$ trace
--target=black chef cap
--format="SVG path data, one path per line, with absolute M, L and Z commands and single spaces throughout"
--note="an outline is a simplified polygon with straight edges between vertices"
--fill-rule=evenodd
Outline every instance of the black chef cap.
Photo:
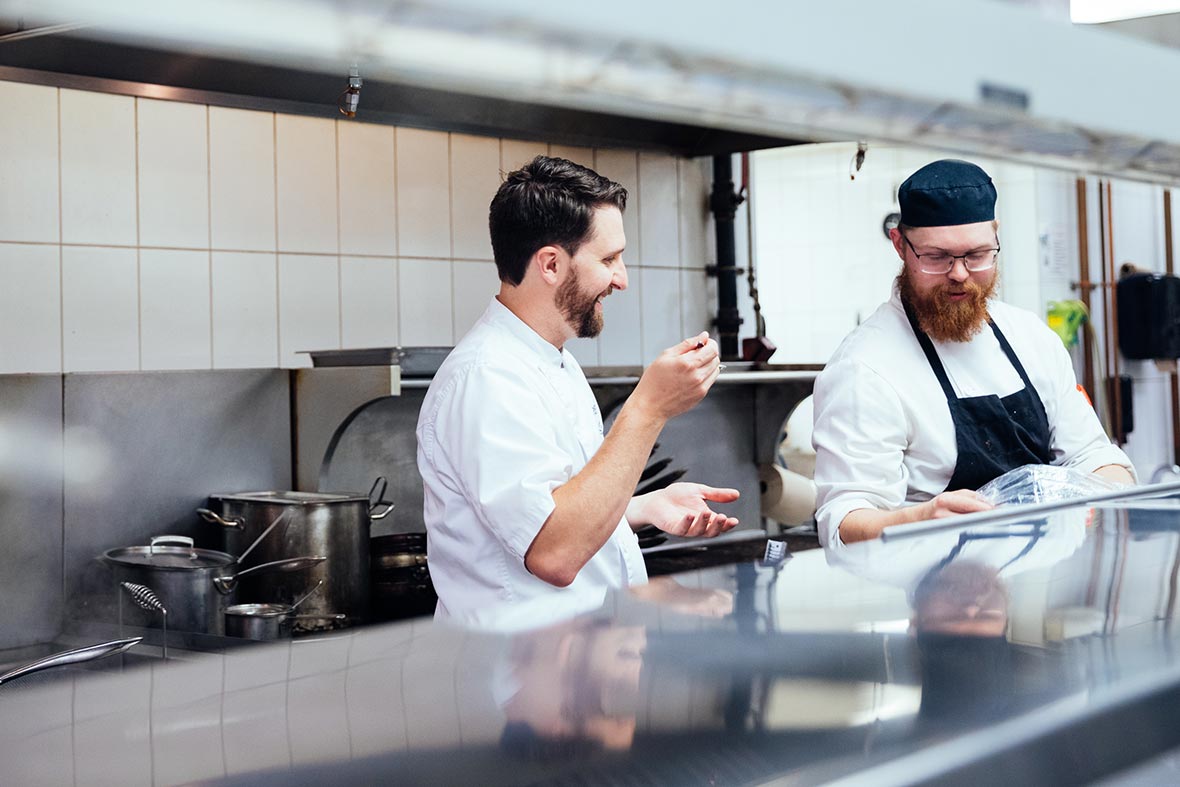
M 962 160 L 945 159 L 930 163 L 913 173 L 899 188 L 898 195 L 901 211 L 901 224 L 912 227 L 955 226 L 994 220 L 997 193 L 990 177 L 979 166 Z

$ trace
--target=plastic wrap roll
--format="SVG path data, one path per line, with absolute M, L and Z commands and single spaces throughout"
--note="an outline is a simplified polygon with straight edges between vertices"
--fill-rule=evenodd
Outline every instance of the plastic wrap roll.
M 765 465 L 761 471 L 761 478 L 764 488 L 761 500 L 761 507 L 763 516 L 774 520 L 783 525 L 790 526 L 807 523 L 813 518 L 815 512 L 816 496 L 816 487 L 813 480 L 787 469 L 774 465 Z

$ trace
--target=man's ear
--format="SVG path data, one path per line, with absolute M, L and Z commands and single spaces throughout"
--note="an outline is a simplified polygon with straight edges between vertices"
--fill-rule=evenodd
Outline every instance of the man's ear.
M 530 266 L 535 268 L 537 272 L 543 280 L 551 284 L 557 284 L 561 275 L 561 269 L 564 262 L 564 254 L 558 246 L 548 245 L 542 247 L 535 252 L 531 261 Z
M 905 258 L 904 239 L 900 230 L 896 228 L 892 228 L 889 232 L 890 238 L 896 252 L 904 264 Z

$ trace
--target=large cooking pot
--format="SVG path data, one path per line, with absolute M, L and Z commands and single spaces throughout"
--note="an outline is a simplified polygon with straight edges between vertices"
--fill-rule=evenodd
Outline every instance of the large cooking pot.
M 268 574 L 244 582 L 239 598 L 243 602 L 290 603 L 312 582 L 323 580 L 323 589 L 302 608 L 310 615 L 320 616 L 321 620 L 302 619 L 295 622 L 296 630 L 310 630 L 332 626 L 340 626 L 364 620 L 368 616 L 370 555 L 369 548 L 371 522 L 388 516 L 394 506 L 377 503 L 384 491 L 384 479 L 379 479 L 368 495 L 273 491 L 212 495 L 209 509 L 198 510 L 202 517 L 221 526 L 224 549 L 231 553 L 255 539 L 265 526 L 280 515 L 285 515 L 282 525 L 257 547 L 259 561 L 274 561 L 297 555 L 313 554 L 325 556 L 326 561 L 303 576 Z M 340 614 L 347 616 L 343 622 L 333 617 Z
M 194 547 L 192 539 L 179 536 L 161 536 L 152 539 L 150 545 L 115 548 L 105 551 L 100 558 L 114 571 L 116 583 L 128 582 L 149 587 L 166 608 L 170 628 L 217 635 L 224 635 L 224 615 L 226 608 L 234 603 L 239 582 L 252 574 L 299 571 L 324 563 L 324 556 L 307 556 L 275 561 L 240 570 L 238 558 L 224 552 Z M 158 627 L 162 618 L 129 604 L 127 621 L 134 625 Z

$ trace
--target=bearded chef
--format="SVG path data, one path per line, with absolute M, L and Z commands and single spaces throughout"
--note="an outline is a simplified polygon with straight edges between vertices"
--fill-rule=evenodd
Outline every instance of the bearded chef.
M 878 536 L 888 526 L 986 510 L 992 506 L 973 491 L 1007 471 L 1028 464 L 1064 465 L 1123 483 L 1134 483 L 1133 467 L 1126 454 L 1107 438 L 1093 409 L 1078 388 L 1070 359 L 1060 340 L 1037 316 L 994 299 L 1000 244 L 995 216 L 996 188 L 982 168 L 962 160 L 939 160 L 920 168 L 899 187 L 900 225 L 889 233 L 902 265 L 891 298 L 844 340 L 816 381 L 813 442 L 816 450 L 817 519 L 821 541 L 827 549 Z

